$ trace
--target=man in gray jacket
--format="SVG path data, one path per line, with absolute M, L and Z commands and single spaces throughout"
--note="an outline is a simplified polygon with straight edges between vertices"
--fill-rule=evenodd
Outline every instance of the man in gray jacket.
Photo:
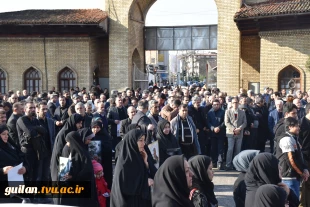
M 226 127 L 226 135 L 228 139 L 228 148 L 226 160 L 226 170 L 232 170 L 232 164 L 233 154 L 236 155 L 241 151 L 242 140 L 243 136 L 243 131 L 246 126 L 247 126 L 247 122 L 245 112 L 239 109 L 238 108 L 238 100 L 234 97 L 231 102 L 232 102 L 232 108 L 227 110 L 225 114 L 225 122 L 224 120 Z

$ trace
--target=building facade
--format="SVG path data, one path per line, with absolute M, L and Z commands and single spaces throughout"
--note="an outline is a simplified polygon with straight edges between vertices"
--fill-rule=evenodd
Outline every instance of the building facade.
M 30 92 L 35 91 L 41 92 L 50 90 L 54 86 L 58 91 L 67 90 L 76 86 L 89 88 L 93 84 L 99 83 L 102 78 L 108 78 L 108 54 L 107 21 L 107 14 L 99 9 L 93 10 L 30 10 L 4 13 L 0 13 L 0 84 L 2 93 L 12 90 L 21 90 L 26 89 Z

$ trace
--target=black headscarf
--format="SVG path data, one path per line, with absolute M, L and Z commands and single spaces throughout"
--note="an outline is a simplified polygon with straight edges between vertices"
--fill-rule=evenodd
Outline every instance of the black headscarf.
M 65 139 L 67 134 L 72 131 L 77 131 L 76 124 L 79 122 L 83 121 L 83 117 L 81 115 L 77 114 L 72 114 L 67 120 L 65 124 L 61 130 L 59 132 L 56 137 L 54 145 L 51 159 L 51 163 L 50 167 L 51 171 L 51 175 L 52 181 L 58 181 L 58 173 L 59 159 L 60 155 L 61 157 L 62 151 L 66 143 Z
M 98 120 L 95 120 L 91 122 L 91 128 L 94 128 L 95 126 L 99 126 L 101 130 L 103 127 L 102 122 Z
M 194 174 L 193 180 L 192 183 L 192 188 L 196 188 L 202 192 L 207 198 L 208 202 L 212 203 L 214 205 L 218 203 L 214 193 L 214 185 L 212 181 L 210 180 L 208 175 L 207 170 L 212 161 L 210 157 L 203 155 L 198 155 L 193 157 L 189 160 L 189 164 Z
M 0 168 L 7 166 L 15 166 L 21 163 L 22 161 L 22 154 L 18 149 L 17 151 L 16 145 L 9 140 L 11 139 L 8 139 L 7 143 L 4 142 L 0 136 L 0 151 L 1 159 L 0 157 L 1 162 L 0 164 Z M 8 127 L 7 129 L 6 125 L 1 125 L 0 128 L 0 134 L 6 130 L 8 131 Z
M 92 131 L 91 129 L 87 128 L 81 128 L 83 129 L 79 129 L 78 132 L 80 135 L 82 139 L 83 143 L 85 143 L 86 139 L 91 138 L 93 138 L 95 136 Z
M 244 150 L 239 153 L 239 154 L 235 156 L 233 160 L 233 164 L 237 171 L 242 172 L 246 172 L 249 167 L 250 163 L 253 159 L 255 156 L 259 154 L 259 150 Z
M 255 197 L 254 207 L 285 207 L 286 198 L 287 196 L 285 190 L 280 187 L 276 185 L 268 184 L 267 184 L 258 188 Z
M 80 198 L 78 199 L 79 203 L 79 205 L 84 206 L 97 206 L 98 204 L 97 195 L 95 187 L 94 173 L 91 159 L 88 152 L 85 148 L 84 145 L 85 145 L 78 131 L 72 131 L 74 132 L 69 132 L 66 137 L 65 140 L 70 143 L 70 147 L 71 159 L 72 162 L 69 174 L 72 176 L 71 182 L 72 181 L 90 181 L 91 183 L 91 198 Z
M 123 148 L 119 154 L 117 163 L 115 169 L 111 195 L 111 207 L 126 206 L 127 200 L 130 197 L 138 196 L 146 200 L 150 200 L 150 195 L 148 183 L 148 174 L 142 157 L 139 151 L 137 142 L 144 134 L 141 130 L 137 129 L 133 129 L 126 134 L 123 141 Z
M 246 186 L 244 180 L 245 175 L 247 170 L 249 167 L 250 163 L 253 159 L 260 152 L 257 150 L 243 150 L 245 151 L 241 151 L 238 155 L 237 154 L 233 160 L 233 163 L 237 171 L 241 172 L 240 173 L 234 183 L 233 190 L 234 188 L 233 194 L 234 192 L 234 198 L 236 206 L 237 207 L 244 206 L 246 195 Z
M 167 135 L 163 133 L 164 128 L 167 123 L 170 124 L 166 119 L 163 119 L 159 121 L 157 125 L 157 132 L 156 137 L 158 141 L 159 147 L 159 153 L 160 165 L 162 165 L 167 158 L 171 156 L 167 152 L 168 149 L 176 149 L 180 147 L 176 138 L 171 132 Z
M 270 153 L 261 153 L 256 156 L 250 164 L 249 168 L 245 176 L 246 191 L 246 199 L 245 206 L 248 207 L 253 206 L 255 197 L 256 190 L 261 186 L 267 184 L 275 184 L 275 185 L 281 182 L 281 179 L 279 175 L 278 162 L 277 158 L 273 155 Z
M 172 156 L 168 158 L 158 170 L 155 176 L 154 181 L 154 189 L 152 195 L 152 206 L 155 207 L 189 207 L 193 206 L 189 199 L 190 190 L 187 184 L 187 181 L 185 173 L 184 163 L 184 159 L 185 159 L 183 155 L 175 155 L 177 156 Z

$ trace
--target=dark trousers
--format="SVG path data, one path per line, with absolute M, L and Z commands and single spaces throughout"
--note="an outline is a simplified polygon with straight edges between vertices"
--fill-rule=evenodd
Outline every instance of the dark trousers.
M 36 181 L 35 173 L 37 170 L 37 162 L 38 160 L 36 152 L 33 149 L 29 148 L 21 147 L 21 151 L 24 153 L 25 157 L 26 160 L 28 164 L 28 168 L 25 176 L 24 176 L 26 181 Z
M 37 167 L 35 173 L 34 171 L 34 176 L 36 181 L 49 181 L 51 180 L 50 171 L 50 165 L 51 155 L 49 152 L 48 155 L 45 157 L 41 159 L 36 161 L 36 165 Z
M 115 136 L 111 136 L 113 137 L 112 141 L 112 145 L 114 152 L 115 150 L 116 145 L 123 139 L 121 137 L 117 137 L 115 134 Z
M 203 155 L 207 155 L 207 149 L 208 139 L 207 134 L 203 131 L 201 129 L 197 135 L 198 135 L 198 140 L 200 147 L 202 156 Z
M 224 137 L 211 137 L 211 155 L 212 161 L 214 164 L 218 162 L 222 162 L 224 157 Z M 221 159 L 220 161 L 219 159 L 219 155 Z

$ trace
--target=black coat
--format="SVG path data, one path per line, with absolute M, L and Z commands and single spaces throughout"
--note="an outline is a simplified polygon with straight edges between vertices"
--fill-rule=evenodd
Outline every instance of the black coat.
M 20 146 L 18 134 L 16 127 L 16 124 L 19 117 L 21 117 L 21 115 L 13 114 L 12 114 L 9 119 L 7 123 L 7 127 L 9 131 L 9 135 L 10 139 L 19 147 L 20 150 Z

